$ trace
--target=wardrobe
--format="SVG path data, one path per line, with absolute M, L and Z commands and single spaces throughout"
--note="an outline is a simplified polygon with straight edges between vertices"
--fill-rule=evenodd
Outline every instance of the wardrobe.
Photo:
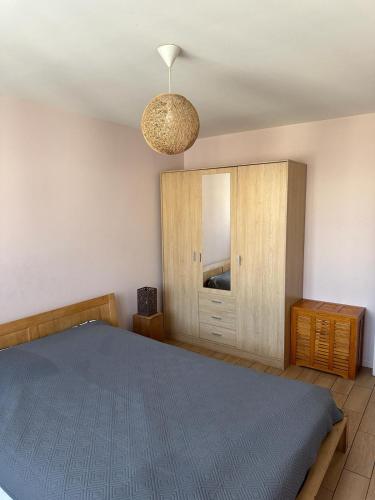
M 211 349 L 249 359 L 283 369 L 289 364 L 290 339 L 290 306 L 302 297 L 306 176 L 306 165 L 288 160 L 284 161 L 216 168 L 162 172 L 161 177 L 162 242 L 163 262 L 163 304 L 166 332 L 171 338 L 200 345 Z

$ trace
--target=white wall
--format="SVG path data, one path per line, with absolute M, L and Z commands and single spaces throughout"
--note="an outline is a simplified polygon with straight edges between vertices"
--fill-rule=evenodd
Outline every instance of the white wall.
M 230 246 L 231 241 L 230 232 L 230 212 L 231 198 L 230 173 L 219 174 L 203 175 L 202 186 L 202 215 L 203 265 L 208 265 L 225 260 L 230 259 Z
M 145 143 L 139 131 L 24 101 L 0 98 L 0 323 L 113 291 L 119 296 L 121 324 L 128 325 L 130 316 L 136 309 L 136 288 L 146 285 L 161 287 L 161 259 L 159 193 L 159 172 L 163 169 L 182 167 L 182 157 L 168 158 L 154 154 Z
M 185 168 L 231 165 L 282 159 L 293 159 L 308 163 L 304 291 L 304 297 L 348 303 L 367 307 L 364 349 L 364 365 L 373 366 L 373 351 L 375 327 L 375 113 L 339 119 L 286 126 L 201 139 L 184 156 Z

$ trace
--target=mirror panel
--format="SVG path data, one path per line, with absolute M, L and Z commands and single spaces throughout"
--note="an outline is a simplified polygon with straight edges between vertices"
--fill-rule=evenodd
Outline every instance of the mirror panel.
M 212 289 L 231 290 L 231 191 L 231 173 L 216 173 L 202 176 L 202 241 L 203 247 L 202 258 L 203 280 L 203 287 Z

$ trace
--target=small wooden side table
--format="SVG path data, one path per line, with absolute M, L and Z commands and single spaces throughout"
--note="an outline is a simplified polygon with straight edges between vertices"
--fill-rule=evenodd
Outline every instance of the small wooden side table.
M 133 330 L 134 332 L 153 339 L 161 341 L 165 339 L 164 322 L 163 313 L 160 312 L 150 316 L 145 316 L 137 314 L 133 314 Z
M 292 306 L 291 343 L 291 363 L 304 366 L 339 375 L 345 378 L 355 379 L 357 371 L 361 364 L 365 308 L 355 306 L 303 299 Z

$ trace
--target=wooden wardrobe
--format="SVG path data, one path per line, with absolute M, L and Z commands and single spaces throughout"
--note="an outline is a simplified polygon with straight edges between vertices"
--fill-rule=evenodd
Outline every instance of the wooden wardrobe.
M 199 344 L 212 349 L 257 361 L 280 368 L 285 368 L 289 363 L 290 339 L 290 306 L 302 297 L 306 176 L 306 165 L 289 160 L 285 161 L 217 168 L 163 172 L 161 176 L 162 231 L 163 253 L 163 294 L 165 325 L 168 336 L 187 342 Z M 230 280 L 230 289 L 207 288 L 207 270 L 211 267 L 204 264 L 203 207 L 207 206 L 202 187 L 205 182 L 219 180 L 206 177 L 217 174 L 230 174 L 221 180 L 229 180 L 228 189 L 231 197 L 224 202 L 230 205 L 230 234 L 228 264 Z

